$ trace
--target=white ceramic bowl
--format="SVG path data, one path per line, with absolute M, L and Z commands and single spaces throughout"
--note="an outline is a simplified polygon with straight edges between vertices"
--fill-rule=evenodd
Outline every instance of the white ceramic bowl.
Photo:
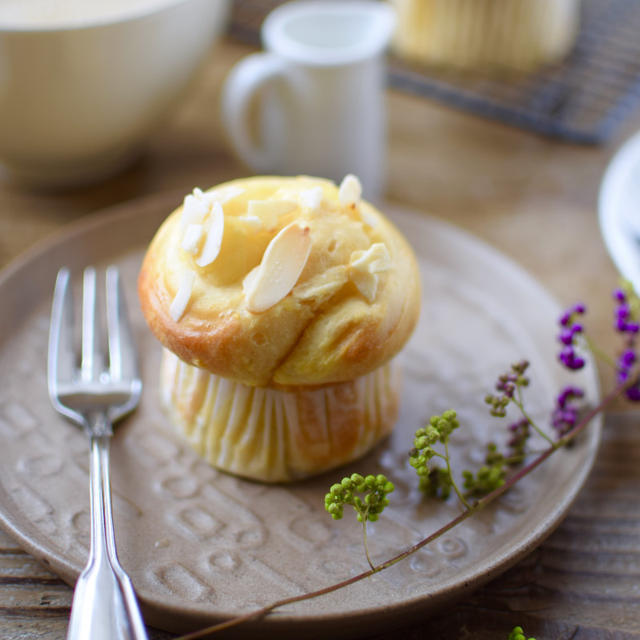
M 138 4 L 138 8 L 84 22 L 55 21 L 41 26 L 0 25 L 0 161 L 9 177 L 21 182 L 41 186 L 81 184 L 100 178 L 118 170 L 139 152 L 144 140 L 183 94 L 194 74 L 204 60 L 212 43 L 225 26 L 229 9 L 229 0 L 156 0 Z
M 601 184 L 599 196 L 599 216 L 600 226 L 605 245 L 615 265 L 622 276 L 633 284 L 636 292 L 640 292 L 640 131 L 625 142 L 615 154 L 607 168 Z

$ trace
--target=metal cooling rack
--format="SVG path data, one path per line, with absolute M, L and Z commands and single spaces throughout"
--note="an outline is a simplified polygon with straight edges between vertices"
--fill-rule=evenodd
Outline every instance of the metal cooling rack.
M 410 65 L 392 57 L 389 61 L 389 82 L 393 87 L 432 98 L 455 107 L 540 133 L 574 142 L 592 144 L 605 142 L 613 135 L 617 127 L 630 112 L 640 104 L 640 0 L 583 0 L 581 31 L 572 53 L 563 63 L 539 72 L 510 77 L 502 77 L 443 73 Z M 283 0 L 235 0 L 232 17 L 231 34 L 246 42 L 258 45 L 260 24 L 269 11 Z

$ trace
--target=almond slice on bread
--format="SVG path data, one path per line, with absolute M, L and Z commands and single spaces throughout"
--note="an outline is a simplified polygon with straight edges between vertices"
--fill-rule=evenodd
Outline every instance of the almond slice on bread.
M 288 295 L 298 280 L 305 266 L 311 250 L 311 243 L 310 230 L 308 226 L 302 226 L 294 222 L 286 226 L 271 240 L 255 273 L 250 272 L 245 279 L 245 292 L 247 308 L 251 313 L 259 313 L 265 311 L 273 306 Z

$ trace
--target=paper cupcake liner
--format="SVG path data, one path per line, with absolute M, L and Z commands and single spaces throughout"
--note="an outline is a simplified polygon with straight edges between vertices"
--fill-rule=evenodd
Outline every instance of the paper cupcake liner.
M 575 41 L 579 24 L 580 0 L 390 0 L 397 10 L 398 21 L 393 44 L 396 53 L 403 58 L 436 66 L 444 66 L 465 69 L 492 68 L 507 68 L 517 70 L 527 70 L 559 61 L 566 56 Z
M 242 476 L 269 482 L 289 481 L 326 471 L 362 456 L 391 431 L 397 416 L 399 380 L 398 367 L 388 364 L 352 381 L 310 389 L 281 390 L 248 386 L 215 375 L 185 363 L 168 350 L 164 350 L 161 368 L 162 402 L 175 425 L 200 455 L 216 468 Z

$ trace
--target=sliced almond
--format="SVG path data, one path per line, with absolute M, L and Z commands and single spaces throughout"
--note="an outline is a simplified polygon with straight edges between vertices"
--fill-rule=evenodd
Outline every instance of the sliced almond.
M 316 211 L 320 206 L 323 200 L 323 192 L 322 187 L 318 186 L 301 191 L 299 195 L 302 206 L 311 210 L 312 211 Z
M 292 212 L 299 207 L 296 202 L 285 200 L 250 200 L 248 203 L 247 214 L 250 216 L 255 216 L 260 219 L 268 230 L 273 230 L 277 228 L 279 219 L 282 216 Z
M 354 251 L 351 256 L 350 265 L 350 279 L 362 294 L 369 302 L 373 302 L 375 299 L 379 282 L 379 278 L 377 274 L 389 270 L 392 266 L 392 261 L 388 250 L 384 243 L 374 243 L 365 251 Z
M 261 219 L 254 215 L 246 215 L 242 216 L 238 216 L 235 218 L 255 230 L 259 230 L 264 226 Z
M 196 192 L 202 193 L 199 189 L 195 188 L 193 193 L 186 196 L 183 203 L 183 209 L 181 219 L 181 225 L 182 229 L 186 229 L 189 224 L 200 223 L 209 210 L 210 204 L 205 200 L 196 194 Z
M 177 292 L 169 308 L 169 312 L 173 320 L 177 322 L 181 319 L 192 295 L 193 286 L 196 273 L 191 270 L 186 270 L 181 276 Z
M 229 186 L 217 188 L 211 191 L 204 192 L 200 189 L 196 187 L 193 191 L 193 195 L 197 198 L 202 200 L 210 206 L 215 202 L 218 202 L 223 205 L 233 199 L 245 193 L 245 189 L 236 185 L 229 185 Z
M 255 313 L 265 311 L 287 296 L 296 283 L 305 266 L 311 250 L 311 240 L 309 227 L 302 227 L 296 223 L 291 223 L 285 227 L 271 240 L 264 254 L 256 275 L 251 277 L 245 292 L 248 311 Z
M 200 223 L 216 201 L 222 205 L 236 197 L 245 193 L 245 189 L 236 185 L 230 185 L 210 192 L 204 192 L 199 187 L 194 187 L 193 191 L 185 197 L 183 204 L 183 211 L 181 221 L 181 225 L 183 229 L 192 223 Z
M 212 202 L 216 201 L 224 204 L 237 197 L 245 193 L 245 189 L 236 185 L 228 185 L 228 186 L 217 189 L 212 192 L 204 193 L 205 197 L 209 197 Z
M 199 249 L 200 242 L 204 229 L 202 224 L 198 224 L 190 223 L 185 230 L 181 245 L 184 250 L 193 254 L 197 254 Z
M 212 263 L 217 257 L 220 250 L 223 237 L 224 227 L 224 214 L 222 206 L 219 202 L 214 202 L 210 214 L 206 240 L 200 256 L 196 259 L 196 264 L 202 268 Z
M 348 174 L 343 179 L 339 188 L 339 201 L 342 206 L 350 206 L 359 204 L 362 193 L 362 187 L 358 178 L 352 174 Z
M 378 220 L 377 219 L 372 212 L 364 208 L 363 207 L 360 211 L 361 218 L 366 224 L 372 228 L 376 228 L 378 224 Z
M 391 257 L 385 243 L 373 243 L 366 251 L 356 251 L 352 253 L 350 263 L 353 268 L 359 270 L 366 270 L 372 273 L 377 273 L 389 270 L 392 265 Z
M 243 290 L 246 296 L 249 290 L 253 288 L 255 280 L 260 270 L 260 264 L 247 273 L 247 274 L 243 280 Z
M 332 296 L 340 289 L 344 286 L 348 279 L 347 272 L 347 267 L 344 265 L 337 265 L 320 273 L 302 284 L 296 286 L 293 291 L 293 295 L 298 299 L 302 301 L 308 301 L 312 300 L 319 305 Z
M 360 292 L 370 303 L 374 301 L 376 297 L 379 279 L 377 274 L 366 271 L 359 271 L 355 270 L 350 274 L 350 278 Z

